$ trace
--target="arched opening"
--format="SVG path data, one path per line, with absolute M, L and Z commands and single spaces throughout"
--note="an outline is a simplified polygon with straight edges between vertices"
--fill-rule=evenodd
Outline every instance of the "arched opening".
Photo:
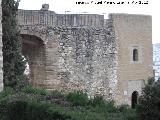
M 139 50 L 135 49 L 133 51 L 133 61 L 138 61 L 138 51 Z
M 26 80 L 27 80 L 30 78 L 30 71 L 29 64 L 26 58 L 25 57 L 24 55 L 23 57 L 26 62 L 26 68 L 24 72 L 25 76 L 26 76 Z M 29 81 L 27 81 L 25 81 L 27 82 Z
M 137 106 L 138 100 L 138 92 L 136 91 L 135 90 L 132 94 L 132 98 L 131 102 L 132 108 L 135 108 L 136 104 Z
M 46 76 L 45 73 L 45 51 L 43 41 L 39 38 L 35 36 L 31 35 L 22 34 L 22 36 L 21 34 L 23 42 L 22 49 L 22 53 L 25 58 L 27 61 L 28 66 L 27 66 L 29 71 L 25 71 L 28 72 L 29 72 L 29 83 L 33 85 L 34 86 L 38 86 L 42 85 L 43 81 L 44 81 Z

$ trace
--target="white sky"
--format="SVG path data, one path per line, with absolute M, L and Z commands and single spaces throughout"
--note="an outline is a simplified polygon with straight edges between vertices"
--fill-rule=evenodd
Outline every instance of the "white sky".
M 152 39 L 153 43 L 160 43 L 160 31 L 159 33 L 160 27 L 160 0 L 25 0 L 21 0 L 20 2 L 19 9 L 38 10 L 40 10 L 43 3 L 49 4 L 49 10 L 54 11 L 57 13 L 65 13 L 65 11 L 71 11 L 66 13 L 70 14 L 68 13 L 77 14 L 84 14 L 84 12 L 87 12 L 87 14 L 104 14 L 106 18 L 107 16 L 107 14 L 110 13 L 124 13 L 137 14 L 141 14 L 152 15 Z M 123 2 L 127 2 L 129 1 L 130 3 L 130 4 L 128 4 L 122 5 L 113 5 L 101 4 L 99 5 L 91 4 L 91 1 L 95 2 L 99 1 L 106 2 L 104 1 L 110 2 L 108 1 Z M 90 2 L 90 4 L 83 5 L 79 5 L 75 3 L 77 2 L 81 2 L 79 1 Z M 131 4 L 131 3 L 131 2 L 135 2 L 142 1 L 140 2 L 144 2 L 148 1 L 148 4 Z

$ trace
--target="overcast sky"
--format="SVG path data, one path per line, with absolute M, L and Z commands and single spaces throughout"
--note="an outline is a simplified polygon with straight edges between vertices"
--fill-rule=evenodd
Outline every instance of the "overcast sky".
M 65 11 L 71 11 L 67 13 L 70 14 L 68 13 L 79 14 L 84 14 L 86 11 L 87 13 L 88 14 L 101 14 L 105 15 L 105 18 L 107 18 L 107 14 L 110 13 L 124 13 L 137 14 L 141 14 L 152 15 L 152 29 L 153 27 L 152 34 L 152 39 L 153 43 L 160 43 L 160 11 L 160 0 L 21 0 L 20 2 L 19 9 L 38 10 L 40 10 L 43 3 L 49 4 L 49 10 L 55 11 L 57 13 L 65 13 Z M 110 2 L 111 1 L 116 3 L 119 2 L 126 2 L 122 5 L 107 5 L 106 2 Z M 82 5 L 78 4 L 75 3 L 80 1 L 89 2 L 89 4 Z M 92 4 L 99 1 L 101 1 L 104 3 L 102 4 Z M 142 3 L 149 3 L 147 4 L 137 4 L 141 2 Z M 128 3 L 129 1 L 129 5 Z

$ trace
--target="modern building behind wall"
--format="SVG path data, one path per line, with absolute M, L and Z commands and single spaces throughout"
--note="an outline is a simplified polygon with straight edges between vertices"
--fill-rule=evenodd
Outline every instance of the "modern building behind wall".
M 154 66 L 155 76 L 155 80 L 156 80 L 160 79 L 160 43 L 155 43 L 157 44 L 153 44 L 153 60 Z
M 3 89 L 3 70 L 2 72 L 3 62 L 2 49 L 2 23 L 1 25 L 2 15 L 1 2 L 1 0 L 0 1 L 0 91 L 4 90 Z

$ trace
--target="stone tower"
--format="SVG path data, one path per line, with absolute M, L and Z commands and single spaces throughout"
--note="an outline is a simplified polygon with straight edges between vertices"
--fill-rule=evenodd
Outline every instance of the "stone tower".
M 4 90 L 3 89 L 3 70 L 2 72 L 3 62 L 2 49 L 2 26 L 1 22 L 2 18 L 2 13 L 1 4 L 0 7 L 0 91 Z M 0 4 L 1 2 L 1 0 L 0 0 Z
M 152 77 L 153 75 L 152 54 L 152 20 L 151 16 L 145 15 L 141 15 L 121 14 L 111 14 L 110 17 L 113 21 L 116 36 L 118 47 L 118 62 L 117 75 L 118 85 L 116 97 L 118 104 L 125 104 L 134 105 L 133 101 L 137 101 L 133 99 L 136 99 L 141 93 L 141 91 L 144 85 L 147 81 L 148 77 Z

